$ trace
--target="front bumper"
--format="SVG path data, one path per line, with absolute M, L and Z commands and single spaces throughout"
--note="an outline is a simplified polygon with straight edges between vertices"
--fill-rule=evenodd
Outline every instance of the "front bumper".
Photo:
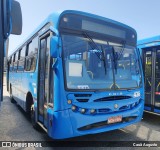
M 49 123 L 48 129 L 48 133 L 50 137 L 57 139 L 69 138 L 72 137 L 98 133 L 104 132 L 116 129 L 122 128 L 140 121 L 142 117 L 143 113 L 144 105 L 144 100 L 141 100 L 137 106 L 131 109 L 123 111 L 117 112 L 108 113 L 103 114 L 91 115 L 82 114 L 78 112 L 75 112 L 70 109 L 62 110 L 64 111 L 53 112 L 49 110 L 48 111 L 48 125 Z M 115 116 L 122 116 L 123 120 L 119 123 L 109 124 L 107 122 L 108 118 L 113 117 Z M 52 120 L 52 126 L 51 123 L 50 123 Z

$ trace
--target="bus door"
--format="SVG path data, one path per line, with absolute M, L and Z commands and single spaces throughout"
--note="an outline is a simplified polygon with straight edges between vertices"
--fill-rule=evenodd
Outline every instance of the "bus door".
M 154 112 L 160 113 L 160 48 L 158 49 L 156 49 L 155 54 L 155 60 L 154 58 L 155 62 L 155 68 L 154 66 L 155 70 L 155 89 L 154 96 L 155 94 L 155 99 L 154 106 L 155 104 Z
M 146 110 L 158 113 L 160 113 L 160 48 L 151 48 L 144 51 L 144 60 L 145 82 L 145 108 Z
M 153 87 L 153 83 L 152 80 L 153 80 L 152 76 L 152 72 L 153 68 L 151 67 L 153 67 L 152 62 L 153 61 L 152 58 L 152 50 L 146 50 L 142 51 L 144 52 L 144 61 L 143 59 L 144 63 L 144 73 L 145 89 L 145 108 L 146 110 L 151 111 L 153 102 L 152 99 L 153 101 L 153 95 L 151 91 L 153 90 L 152 87 Z
M 40 42 L 39 59 L 39 65 L 38 82 L 38 119 L 47 129 L 47 111 L 49 99 L 49 87 L 50 69 L 50 34 L 47 34 L 40 38 Z

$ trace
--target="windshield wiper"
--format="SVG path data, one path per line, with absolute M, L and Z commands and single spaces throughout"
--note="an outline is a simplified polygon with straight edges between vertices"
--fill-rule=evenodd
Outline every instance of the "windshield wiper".
M 85 32 L 83 32 L 83 36 L 87 38 L 87 40 L 88 38 L 91 43 L 89 43 L 89 44 L 93 50 L 94 50 L 94 49 L 98 51 L 98 53 L 96 52 L 97 57 L 101 60 L 101 56 L 100 58 L 101 55 L 97 55 L 100 54 L 101 51 L 99 49 L 97 45 L 89 35 Z
M 117 74 L 117 61 L 118 60 L 117 57 L 119 57 L 115 54 L 115 50 L 114 47 L 112 46 L 112 54 L 113 54 L 113 64 L 114 64 L 115 73 Z M 117 60 L 116 60 L 117 59 Z
M 105 76 L 106 74 L 107 71 L 106 70 L 106 59 L 103 47 L 102 46 L 101 44 L 101 48 L 103 56 L 103 61 L 105 72 Z
M 106 61 L 105 61 L 105 54 L 104 54 L 104 51 L 101 45 L 101 51 L 99 49 L 98 45 L 93 40 L 86 32 L 83 32 L 83 34 L 86 38 L 89 39 L 89 40 L 91 43 L 89 43 L 92 49 L 94 49 L 97 50 L 98 52 L 95 52 L 96 55 L 97 55 L 97 56 L 100 60 L 103 61 L 104 64 L 105 74 L 106 74 Z M 102 55 L 100 55 L 100 53 L 102 53 Z M 98 55 L 99 54 L 99 55 Z

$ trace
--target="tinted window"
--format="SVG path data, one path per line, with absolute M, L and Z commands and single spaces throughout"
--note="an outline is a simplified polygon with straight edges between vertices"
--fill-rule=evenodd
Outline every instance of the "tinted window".
M 160 78 L 160 50 L 157 50 L 156 61 L 155 74 L 156 72 L 156 78 Z
M 12 57 L 10 57 L 9 64 L 13 63 L 12 62 Z
M 31 68 L 30 71 L 34 71 L 36 68 L 37 56 L 38 55 L 34 55 L 32 58 Z
M 14 54 L 14 58 L 13 62 L 15 62 L 16 58 L 16 54 Z
M 17 70 L 19 71 L 23 71 L 24 69 L 24 59 L 23 58 L 25 57 L 22 57 L 24 51 L 23 50 L 22 48 L 19 52 L 18 62 L 17 66 L 18 64 Z
M 10 57 L 10 60 L 9 65 L 10 69 L 8 70 L 12 71 L 13 60 L 11 59 L 14 57 Z
M 20 59 L 21 59 L 25 58 L 26 46 L 24 46 L 21 51 L 21 54 Z
M 28 44 L 27 47 L 27 56 L 32 55 L 33 51 L 32 50 L 32 42 Z
M 16 70 L 17 72 L 17 64 L 18 56 L 18 52 L 14 54 L 14 68 L 13 66 L 15 72 Z
M 18 57 L 18 61 L 20 58 L 21 54 L 21 50 L 19 50 Z
M 33 54 L 38 53 L 38 37 L 35 37 L 32 41 L 32 50 L 33 52 L 31 53 L 35 53 Z
M 28 71 L 34 71 L 36 67 L 37 58 L 38 48 L 38 37 L 35 37 L 32 41 L 32 43 L 31 41 L 27 47 L 27 54 L 25 66 L 25 70 Z
M 25 64 L 25 69 L 26 71 L 30 71 L 31 65 L 31 58 L 27 58 Z
M 29 43 L 28 48 L 28 56 L 30 56 L 38 52 L 38 37 L 36 37 L 31 41 L 33 42 Z
M 35 55 L 31 56 L 32 57 L 28 57 L 26 58 L 25 69 L 27 71 L 34 71 L 36 67 L 37 57 L 36 53 Z

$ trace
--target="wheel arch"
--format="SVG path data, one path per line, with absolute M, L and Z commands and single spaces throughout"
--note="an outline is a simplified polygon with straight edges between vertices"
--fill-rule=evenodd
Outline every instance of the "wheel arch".
M 29 90 L 26 95 L 26 112 L 29 113 L 30 113 L 31 109 L 31 105 L 34 103 L 32 94 Z

